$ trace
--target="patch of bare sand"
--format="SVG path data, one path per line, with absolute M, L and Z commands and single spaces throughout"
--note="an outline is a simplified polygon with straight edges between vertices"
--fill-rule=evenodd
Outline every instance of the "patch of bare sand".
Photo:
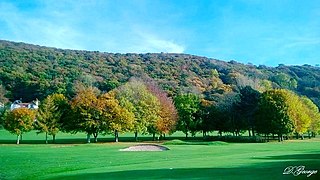
M 165 151 L 170 149 L 168 148 L 160 145 L 154 144 L 141 144 L 132 146 L 122 149 L 119 150 L 121 151 Z

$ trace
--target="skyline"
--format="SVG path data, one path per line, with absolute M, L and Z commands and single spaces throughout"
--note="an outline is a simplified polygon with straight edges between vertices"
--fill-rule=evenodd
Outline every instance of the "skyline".
M 43 1 L 39 0 L 27 1 L 13 1 L 1 0 L 0 5 L 0 24 L 1 30 L 0 39 L 66 49 L 86 50 L 116 53 L 158 53 L 163 52 L 192 54 L 227 61 L 234 60 L 246 64 L 275 66 L 279 64 L 298 65 L 308 64 L 313 65 L 319 64 L 320 54 L 320 5 L 317 0 L 305 1 L 301 0 L 263 1 L 250 0 L 200 1 L 162 1 L 140 0 L 104 1 L 100 0 L 84 1 Z

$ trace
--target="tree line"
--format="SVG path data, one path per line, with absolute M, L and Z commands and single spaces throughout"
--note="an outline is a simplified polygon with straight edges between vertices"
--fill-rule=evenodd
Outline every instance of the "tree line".
M 18 108 L 11 111 L 9 109 L 3 112 L 2 121 L 3 127 L 12 133 L 17 135 L 17 144 L 19 144 L 19 139 L 23 133 L 36 129 L 38 133 L 45 133 L 46 144 L 48 141 L 48 135 L 52 135 L 54 143 L 56 134 L 60 131 L 71 133 L 84 132 L 87 134 L 87 141 L 89 144 L 92 135 L 96 143 L 99 134 L 114 134 L 115 140 L 118 143 L 118 132 L 134 132 L 136 141 L 139 134 L 143 134 L 148 133 L 152 134 L 154 139 L 156 134 L 162 135 L 174 131 L 177 120 L 177 112 L 172 99 L 153 82 L 147 84 L 137 79 L 131 79 L 129 82 L 117 88 L 105 93 L 101 92 L 96 88 L 92 87 L 86 87 L 82 86 L 78 88 L 76 95 L 70 101 L 62 94 L 53 94 L 48 96 L 42 101 L 38 110 L 23 108 Z
M 240 89 L 239 94 L 231 93 L 227 94 L 221 98 L 219 102 L 211 102 L 200 98 L 193 94 L 180 95 L 175 98 L 175 102 L 178 112 L 180 118 L 177 124 L 177 129 L 181 130 L 185 133 L 187 138 L 189 132 L 193 135 L 197 132 L 203 132 L 205 137 L 207 132 L 218 131 L 221 137 L 223 133 L 230 133 L 234 136 L 238 136 L 247 131 L 251 137 L 257 135 L 266 137 L 270 135 L 277 136 L 279 141 L 294 135 L 303 139 L 306 133 L 310 139 L 320 132 L 320 115 L 318 107 L 306 96 L 299 96 L 290 90 L 282 89 L 276 89 L 268 90 L 262 93 L 249 86 Z
M 202 94 L 188 93 L 180 93 L 172 98 L 151 79 L 143 79 L 131 78 L 128 82 L 109 91 L 103 92 L 96 88 L 90 86 L 78 85 L 76 95 L 69 100 L 62 94 L 53 94 L 48 96 L 42 101 L 38 110 L 23 108 L 3 111 L 1 125 L 10 132 L 17 135 L 17 144 L 23 133 L 36 129 L 38 133 L 45 133 L 45 140 L 48 144 L 48 135 L 52 135 L 54 143 L 56 134 L 60 131 L 71 133 L 83 132 L 87 134 L 87 140 L 89 144 L 92 135 L 96 143 L 100 134 L 113 134 L 117 143 L 120 132 L 134 132 L 136 142 L 139 134 L 152 134 L 153 138 L 178 131 L 185 133 L 186 137 L 193 136 L 197 133 L 202 132 L 205 138 L 210 132 L 217 131 L 221 137 L 223 133 L 238 136 L 248 131 L 249 136 L 263 136 L 276 135 L 280 141 L 292 135 L 303 138 L 303 135 L 307 133 L 309 137 L 313 137 L 320 131 L 320 116 L 318 107 L 306 96 L 299 96 L 292 91 L 283 89 L 272 89 L 261 93 L 249 86 L 242 87 L 238 93 L 230 92 L 218 97 L 215 101 L 208 100 Z

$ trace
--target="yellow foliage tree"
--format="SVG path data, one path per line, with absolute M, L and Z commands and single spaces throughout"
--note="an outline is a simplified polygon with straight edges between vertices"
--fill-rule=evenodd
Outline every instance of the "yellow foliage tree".
M 36 114 L 35 110 L 31 110 L 27 108 L 17 108 L 19 109 L 15 109 L 6 113 L 6 115 L 4 119 L 4 128 L 9 131 L 9 132 L 17 135 L 17 144 L 21 143 L 20 142 L 20 137 L 24 132 L 28 132 L 32 130 L 33 128 L 33 124 L 35 120 Z
M 99 107 L 100 107 L 103 114 L 103 118 L 105 118 L 106 119 L 102 122 L 108 123 L 106 125 L 108 129 L 105 131 L 110 131 L 114 132 L 115 138 L 115 142 L 118 142 L 118 133 L 120 132 L 124 132 L 129 131 L 133 128 L 134 122 L 134 113 L 129 111 L 126 109 L 120 106 L 119 102 L 116 98 L 114 90 L 110 92 L 102 95 L 98 98 L 99 103 Z
M 301 135 L 303 139 L 303 133 L 307 132 L 307 131 L 310 126 L 311 122 L 311 118 L 307 112 L 308 111 L 306 107 L 300 97 L 293 92 L 288 90 L 280 89 L 282 90 L 276 90 L 281 92 L 285 95 L 286 99 L 286 102 L 288 106 L 288 114 L 290 118 L 294 125 L 294 130 L 297 136 L 300 135 Z

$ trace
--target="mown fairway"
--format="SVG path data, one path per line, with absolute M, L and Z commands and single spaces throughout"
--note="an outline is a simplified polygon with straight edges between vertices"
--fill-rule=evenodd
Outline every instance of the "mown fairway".
M 43 143 L 43 135 L 37 135 L 33 132 L 25 135 L 21 145 L 14 145 L 15 136 L 1 130 L 0 133 L 0 179 L 293 179 L 294 175 L 282 175 L 284 169 L 288 166 L 295 166 L 304 165 L 306 170 L 320 170 L 320 139 L 288 141 L 281 143 L 244 144 L 236 143 L 213 143 L 210 145 L 178 145 L 165 145 L 172 150 L 160 152 L 122 152 L 118 150 L 136 143 L 101 143 L 83 144 L 79 143 L 67 144 L 70 142 L 83 142 L 85 135 L 81 134 L 75 136 L 63 135 L 57 136 L 57 144 L 51 144 L 47 145 L 38 143 Z M 320 171 L 317 174 L 310 177 L 308 179 L 320 179 Z M 306 175 L 299 175 L 298 179 L 306 179 Z M 25 142 L 39 144 L 22 144 Z M 76 139 L 82 136 L 83 139 Z

